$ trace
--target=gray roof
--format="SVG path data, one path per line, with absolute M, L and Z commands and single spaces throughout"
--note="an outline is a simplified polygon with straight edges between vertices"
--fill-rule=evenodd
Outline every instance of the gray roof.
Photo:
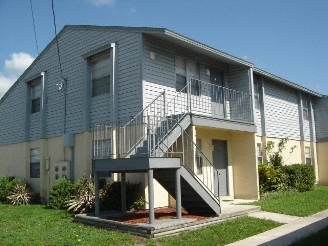
M 272 74 L 258 68 L 254 68 L 254 73 L 270 79 L 274 81 L 287 86 L 301 91 L 318 97 L 322 97 L 322 95 L 309 89 L 297 84 Z
M 144 33 L 178 45 L 194 51 L 200 54 L 219 60 L 228 64 L 246 66 L 251 67 L 255 67 L 252 63 L 228 54 L 204 44 L 196 41 L 174 32 L 165 28 L 137 27 L 111 26 L 104 26 L 82 25 L 65 25 L 63 29 L 58 33 L 57 38 L 59 38 L 66 30 L 71 29 L 111 30 L 126 32 L 135 32 Z M 312 95 L 321 97 L 322 95 L 306 88 L 286 80 L 257 68 L 254 68 L 254 72 L 278 82 L 291 87 L 297 89 L 301 90 Z M 0 105 L 2 102 L 13 89 L 20 80 L 29 70 L 52 45 L 56 41 L 55 37 L 45 48 L 34 61 L 25 71 L 4 95 L 1 99 Z

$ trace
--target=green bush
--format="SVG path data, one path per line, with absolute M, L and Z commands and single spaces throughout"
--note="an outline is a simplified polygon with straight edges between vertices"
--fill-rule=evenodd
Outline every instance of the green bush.
M 65 178 L 62 178 L 58 180 L 51 186 L 49 196 L 49 201 L 48 206 L 53 208 L 62 209 L 64 208 L 64 203 L 69 200 L 70 200 L 73 194 L 73 185 L 70 181 Z
M 274 188 L 275 183 L 276 185 L 276 170 L 271 166 L 267 164 L 262 164 L 258 165 L 259 182 L 260 190 L 260 194 L 264 194 L 264 193 L 272 191 Z
M 109 184 L 105 187 L 104 188 L 104 194 L 102 202 L 102 209 L 105 210 L 120 210 L 121 208 L 121 182 L 117 181 Z M 140 183 L 134 183 L 126 182 L 126 207 L 129 208 L 140 198 Z
M 302 164 L 292 164 L 294 165 L 289 165 L 281 167 L 281 168 L 286 175 L 287 177 L 287 183 L 288 187 L 293 188 L 300 192 L 306 191 L 313 190 L 315 186 L 315 174 L 314 167 L 310 165 Z
M 9 177 L 5 176 L 4 177 L 0 177 L 0 202 L 3 203 L 7 203 L 9 202 L 7 198 L 15 185 L 18 184 L 25 184 L 25 181 L 21 179 L 13 177 Z

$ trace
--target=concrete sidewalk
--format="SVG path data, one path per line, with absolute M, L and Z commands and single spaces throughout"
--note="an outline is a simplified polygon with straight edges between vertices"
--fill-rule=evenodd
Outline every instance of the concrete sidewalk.
M 247 216 L 253 217 L 273 220 L 282 223 L 287 223 L 283 225 L 273 229 L 237 242 L 228 245 L 233 246 L 258 245 L 267 246 L 274 246 L 289 245 L 295 241 L 311 234 L 315 233 L 324 228 L 328 226 L 328 210 L 323 211 L 308 217 L 299 217 L 279 214 L 266 212 L 263 211 L 251 213 Z

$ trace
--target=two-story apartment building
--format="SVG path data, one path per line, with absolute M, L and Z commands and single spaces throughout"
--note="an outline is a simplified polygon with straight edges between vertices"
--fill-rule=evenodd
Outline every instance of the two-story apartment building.
M 327 97 L 256 68 L 248 62 L 163 28 L 80 26 L 65 26 L 55 39 L 51 42 L 3 97 L 0 102 L 0 175 L 16 176 L 27 179 L 43 198 L 47 199 L 50 185 L 57 179 L 64 176 L 75 180 L 83 176 L 103 175 L 132 182 L 142 182 L 146 199 L 155 199 L 155 206 L 165 206 L 172 203 L 172 196 L 176 198 L 175 182 L 181 178 L 182 205 L 197 204 L 190 197 L 200 196 L 200 200 L 211 200 L 218 204 L 218 197 L 229 199 L 239 198 L 258 199 L 259 193 L 257 163 L 266 161 L 265 144 L 270 140 L 278 142 L 282 138 L 288 137 L 290 146 L 297 146 L 286 163 L 306 163 L 315 166 L 318 182 L 327 182 L 326 154 L 328 129 L 323 123 L 327 117 Z M 56 42 L 58 42 L 61 59 L 59 64 Z M 209 209 L 220 212 L 212 203 Z M 148 192 L 148 187 L 156 192 Z

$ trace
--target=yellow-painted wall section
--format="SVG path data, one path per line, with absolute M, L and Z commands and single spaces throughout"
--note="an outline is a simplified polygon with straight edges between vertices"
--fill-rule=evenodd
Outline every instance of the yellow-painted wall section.
M 63 147 L 63 138 L 62 136 L 56 137 L 9 145 L 0 146 L 0 175 L 9 176 L 13 176 L 26 179 L 31 185 L 34 192 L 40 193 L 40 197 L 46 200 L 49 195 L 49 189 L 51 184 L 55 182 L 57 178 L 60 178 L 64 175 L 70 178 L 70 167 L 72 159 L 72 147 Z M 92 133 L 88 132 L 75 135 L 74 158 L 74 180 L 81 178 L 83 176 L 90 177 L 92 169 L 92 151 L 91 149 Z M 40 148 L 40 178 L 30 178 L 30 150 L 34 148 Z
M 293 140 L 288 140 L 286 147 L 287 148 L 282 151 L 283 160 L 285 165 L 291 164 L 302 163 L 302 149 L 301 141 Z M 275 151 L 278 149 L 278 144 L 280 140 L 281 139 L 273 138 L 266 138 L 267 142 L 272 141 L 274 142 L 275 148 L 272 150 Z M 296 146 L 296 147 L 291 154 L 291 148 L 293 147 Z M 267 153 L 267 158 L 269 154 L 270 153 Z M 265 147 L 264 145 L 263 148 Z
M 258 199 L 258 182 L 256 148 L 255 134 L 246 132 L 234 131 L 227 131 L 209 128 L 196 127 L 196 138 L 202 140 L 202 148 L 204 153 L 211 161 L 213 160 L 212 153 L 212 140 L 226 140 L 227 142 L 228 161 L 229 195 L 230 198 L 251 199 Z
M 324 142 L 322 143 L 318 143 L 316 144 L 317 152 L 318 174 L 319 180 L 319 184 L 322 184 L 327 185 L 328 183 L 328 142 Z
M 233 157 L 234 179 L 235 193 L 235 198 L 248 199 L 259 199 L 259 191 L 257 162 L 255 134 L 251 133 L 233 132 L 232 137 L 231 146 L 234 154 Z
M 27 170 L 25 163 L 25 143 L 21 143 L 17 144 L 14 144 L 2 146 L 0 146 L 0 176 L 14 176 L 20 178 L 26 178 L 26 168 Z M 29 174 L 29 170 L 28 168 L 28 172 Z
M 292 140 L 288 140 L 286 147 L 282 152 L 283 160 L 284 165 L 297 164 L 306 164 L 305 151 L 305 147 L 310 147 L 311 151 L 311 163 L 314 167 L 315 172 L 316 176 L 316 181 L 318 184 L 320 177 L 318 163 L 320 163 L 319 157 L 317 153 L 317 146 L 319 145 L 314 142 L 304 141 Z M 274 138 L 260 137 L 256 138 L 257 143 L 262 143 L 263 159 L 264 164 L 268 161 L 269 153 L 265 149 L 266 144 L 270 141 L 273 141 L 275 145 L 273 151 L 277 151 L 278 147 L 278 144 L 281 139 Z M 290 152 L 292 147 L 296 146 L 291 154 Z

